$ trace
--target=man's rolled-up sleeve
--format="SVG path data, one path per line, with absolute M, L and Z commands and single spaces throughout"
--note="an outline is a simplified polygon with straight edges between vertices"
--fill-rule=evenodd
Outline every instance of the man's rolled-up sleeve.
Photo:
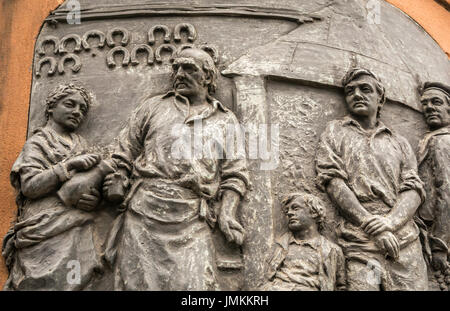
M 241 159 L 237 160 L 232 160 L 224 161 L 224 165 L 222 167 L 222 177 L 220 187 L 221 191 L 228 189 L 228 190 L 232 190 L 239 194 L 242 198 L 244 196 L 249 186 L 249 179 L 247 167 L 245 159 Z
M 125 170 L 129 176 L 133 170 L 134 161 L 142 151 L 143 145 L 143 130 L 146 126 L 146 123 L 148 119 L 148 113 L 144 104 L 134 111 L 132 115 L 128 120 L 127 126 L 121 131 L 114 147 L 114 153 L 112 154 L 112 158 L 119 169 Z
M 339 178 L 348 181 L 348 176 L 344 168 L 345 168 L 343 160 L 337 150 L 336 132 L 332 123 L 326 129 L 321 136 L 316 153 L 315 166 L 317 175 L 316 182 L 319 188 L 323 191 L 331 180 L 335 178 Z
M 234 148 L 229 148 L 225 145 L 224 152 L 225 158 L 222 160 L 221 171 L 220 196 L 224 190 L 232 190 L 239 194 L 242 198 L 244 196 L 250 184 L 247 163 L 244 146 L 238 146 L 243 143 L 239 138 L 245 137 L 240 126 L 236 117 L 232 115 L 229 122 L 233 125 L 233 130 L 235 135 L 233 135 L 234 139 L 232 140 L 234 144 Z M 223 137 L 227 137 L 224 134 Z
M 423 183 L 419 176 L 418 171 L 417 164 L 417 160 L 413 151 L 409 143 L 403 138 L 400 142 L 403 152 L 403 158 L 401 170 L 401 183 L 399 188 L 399 192 L 414 190 L 419 194 L 422 204 L 425 200 L 426 194 Z

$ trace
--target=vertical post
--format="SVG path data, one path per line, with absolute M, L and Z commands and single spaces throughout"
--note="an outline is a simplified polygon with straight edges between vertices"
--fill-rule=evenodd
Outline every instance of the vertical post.
M 263 161 L 258 155 L 257 159 L 249 159 L 249 168 L 251 187 L 241 207 L 241 217 L 243 225 L 246 231 L 246 239 L 243 247 L 244 269 L 244 289 L 251 290 L 262 284 L 264 280 L 265 259 L 269 252 L 273 241 L 273 222 L 272 211 L 273 201 L 271 185 L 271 176 L 270 171 L 261 169 Z M 259 141 L 260 125 L 269 126 L 268 113 L 268 107 L 266 99 L 266 94 L 264 77 L 246 75 L 244 76 L 235 76 L 234 80 L 236 87 L 236 111 L 242 125 L 244 126 L 249 138 L 247 141 L 247 157 L 252 153 L 249 149 L 255 148 Z

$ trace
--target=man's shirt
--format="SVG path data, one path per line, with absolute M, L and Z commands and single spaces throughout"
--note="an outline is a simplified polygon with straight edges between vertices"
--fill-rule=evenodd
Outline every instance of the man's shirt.
M 194 200 L 198 197 L 202 199 L 201 207 L 205 205 L 206 200 L 219 198 L 222 191 L 231 190 L 243 196 L 249 183 L 245 156 L 237 146 L 240 128 L 237 119 L 234 114 L 215 99 L 211 98 L 208 106 L 194 114 L 190 113 L 189 101 L 184 97 L 170 92 L 162 96 L 156 96 L 149 99 L 136 109 L 129 120 L 126 128 L 120 133 L 117 150 L 112 156 L 120 169 L 126 170 L 127 174 L 132 176 L 133 186 L 128 195 L 130 199 L 140 183 L 153 184 L 153 191 L 158 188 L 162 189 L 166 197 Z M 156 219 L 171 219 L 165 208 Z M 192 216 L 180 214 L 177 219 L 186 219 Z M 193 214 L 192 209 L 185 213 Z
M 289 241 L 289 246 L 287 254 L 281 266 L 275 276 L 275 280 L 279 279 L 285 282 L 292 283 L 298 286 L 308 288 L 311 290 L 320 290 L 319 268 L 322 263 L 319 247 L 321 246 L 320 237 L 310 241 L 306 240 L 298 240 L 291 234 Z
M 431 223 L 430 236 L 431 248 L 436 251 L 448 251 L 450 244 L 450 125 L 449 126 L 427 133 L 420 143 L 418 155 L 420 174 L 425 183 L 426 187 L 427 199 L 419 209 L 419 215 L 426 221 Z
M 319 290 L 323 291 L 344 290 L 346 285 L 345 259 L 340 247 L 323 236 L 318 237 L 309 241 L 304 241 L 295 239 L 292 232 L 288 231 L 275 241 L 272 250 L 271 255 L 268 259 L 267 269 L 265 275 L 268 281 L 262 288 L 264 290 Z
M 347 115 L 344 119 L 331 121 L 322 135 L 316 154 L 317 183 L 323 190 L 332 179 L 337 178 L 344 180 L 347 186 L 352 190 L 359 201 L 368 212 L 374 215 L 387 215 L 396 203 L 399 193 L 404 191 L 413 190 L 417 191 L 423 202 L 425 195 L 422 182 L 418 176 L 416 159 L 411 147 L 405 138 L 394 133 L 380 121 L 374 130 L 369 132 L 363 129 L 358 122 Z M 368 250 L 374 250 L 378 249 L 363 230 L 344 219 L 339 229 L 342 236 L 345 240 L 364 244 L 357 247 L 362 246 Z M 412 220 L 395 233 L 402 247 L 416 239 L 420 231 Z

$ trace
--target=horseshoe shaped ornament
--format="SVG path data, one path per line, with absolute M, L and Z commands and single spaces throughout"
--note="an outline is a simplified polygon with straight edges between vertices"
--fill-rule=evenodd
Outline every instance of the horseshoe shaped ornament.
M 175 46 L 170 44 L 164 44 L 160 46 L 159 46 L 155 53 L 155 56 L 156 62 L 161 63 L 162 63 L 162 60 L 161 53 L 163 50 L 167 51 L 171 51 L 171 56 L 172 58 L 174 54 L 177 50 Z
M 121 46 L 117 46 L 109 51 L 107 55 L 107 65 L 112 68 L 117 66 L 117 65 L 114 59 L 115 54 L 119 53 L 123 53 L 124 57 L 123 61 L 122 62 L 122 66 L 126 66 L 129 64 L 130 60 L 130 52 L 125 48 Z
M 180 42 L 181 40 L 181 31 L 183 30 L 187 30 L 188 34 L 188 41 L 193 42 L 196 40 L 197 36 L 197 32 L 195 28 L 192 24 L 186 23 L 182 23 L 177 25 L 176 24 L 174 31 L 174 38 L 175 42 Z
M 134 47 L 131 53 L 131 61 L 132 65 L 137 65 L 139 64 L 139 60 L 137 58 L 137 53 L 140 51 L 146 51 L 147 53 L 147 64 L 152 66 L 155 55 L 154 57 L 154 53 L 153 50 L 150 46 L 143 44 L 141 44 Z
M 76 34 L 70 34 L 65 36 L 60 40 L 59 47 L 59 53 L 62 54 L 68 53 L 66 46 L 67 41 L 72 40 L 73 40 L 76 42 L 76 46 L 75 47 L 74 52 L 80 52 L 81 50 L 82 44 L 82 40 L 80 36 Z
M 200 48 L 201 49 L 208 53 L 212 58 L 215 64 L 217 65 L 219 61 L 220 57 L 219 58 L 219 53 L 217 47 L 211 45 L 203 44 L 205 45 L 201 45 Z
M 77 73 L 81 69 L 82 65 L 80 57 L 74 54 L 68 54 L 61 58 L 58 65 L 58 70 L 59 74 L 63 74 L 65 73 L 65 69 L 64 67 L 66 62 L 70 60 L 72 60 L 76 63 L 71 67 L 72 72 Z
M 45 44 L 50 42 L 54 44 L 54 54 L 57 54 L 58 52 L 59 40 L 60 39 L 54 36 L 47 36 L 39 43 L 37 51 L 39 55 L 45 55 L 46 53 L 44 47 Z
M 91 37 L 98 37 L 99 39 L 98 49 L 99 48 L 103 48 L 105 44 L 106 38 L 105 34 L 101 31 L 97 30 L 90 30 L 83 35 L 82 42 L 83 48 L 88 51 L 92 48 L 91 47 L 87 40 Z
M 122 39 L 120 42 L 120 43 L 122 46 L 126 46 L 128 43 L 130 39 L 130 35 L 128 30 L 124 28 L 114 28 L 110 30 L 109 30 L 107 34 L 106 40 L 107 44 L 109 47 L 113 47 L 117 46 L 117 44 L 114 40 L 113 36 L 117 34 L 121 34 L 122 35 Z
M 163 25 L 155 25 L 149 30 L 148 35 L 148 42 L 151 46 L 152 45 L 155 43 L 155 32 L 160 30 L 163 31 L 164 35 L 164 42 L 168 43 L 171 39 L 171 32 L 169 28 L 167 26 Z
M 53 75 L 56 71 L 57 63 L 56 59 L 52 57 L 44 57 L 46 58 L 42 58 L 36 65 L 35 72 L 36 70 L 36 76 L 40 77 L 41 75 L 40 70 L 41 72 L 42 67 L 45 63 L 49 63 L 50 65 L 50 69 L 47 73 L 48 77 L 49 76 Z

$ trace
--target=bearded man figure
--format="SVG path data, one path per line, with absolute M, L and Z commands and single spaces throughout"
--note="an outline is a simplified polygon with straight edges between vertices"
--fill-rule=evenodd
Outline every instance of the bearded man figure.
M 133 113 L 126 128 L 121 132 L 116 152 L 112 156 L 118 168 L 117 172 L 106 177 L 103 190 L 106 195 L 113 187 L 125 190 L 131 185 L 122 205 L 125 209 L 117 219 L 110 234 L 104 258 L 113 266 L 116 290 L 219 290 L 216 278 L 215 250 L 213 245 L 211 228 L 218 222 L 219 227 L 229 242 L 243 244 L 244 230 L 236 219 L 237 208 L 247 189 L 248 177 L 245 157 L 236 154 L 236 141 L 225 140 L 227 128 L 239 131 L 238 121 L 234 114 L 212 96 L 216 88 L 217 70 L 211 56 L 201 49 L 186 47 L 177 52 L 173 60 L 173 90 L 161 96 L 156 96 L 144 101 Z M 194 142 L 201 142 L 200 154 L 191 150 L 192 133 Z

